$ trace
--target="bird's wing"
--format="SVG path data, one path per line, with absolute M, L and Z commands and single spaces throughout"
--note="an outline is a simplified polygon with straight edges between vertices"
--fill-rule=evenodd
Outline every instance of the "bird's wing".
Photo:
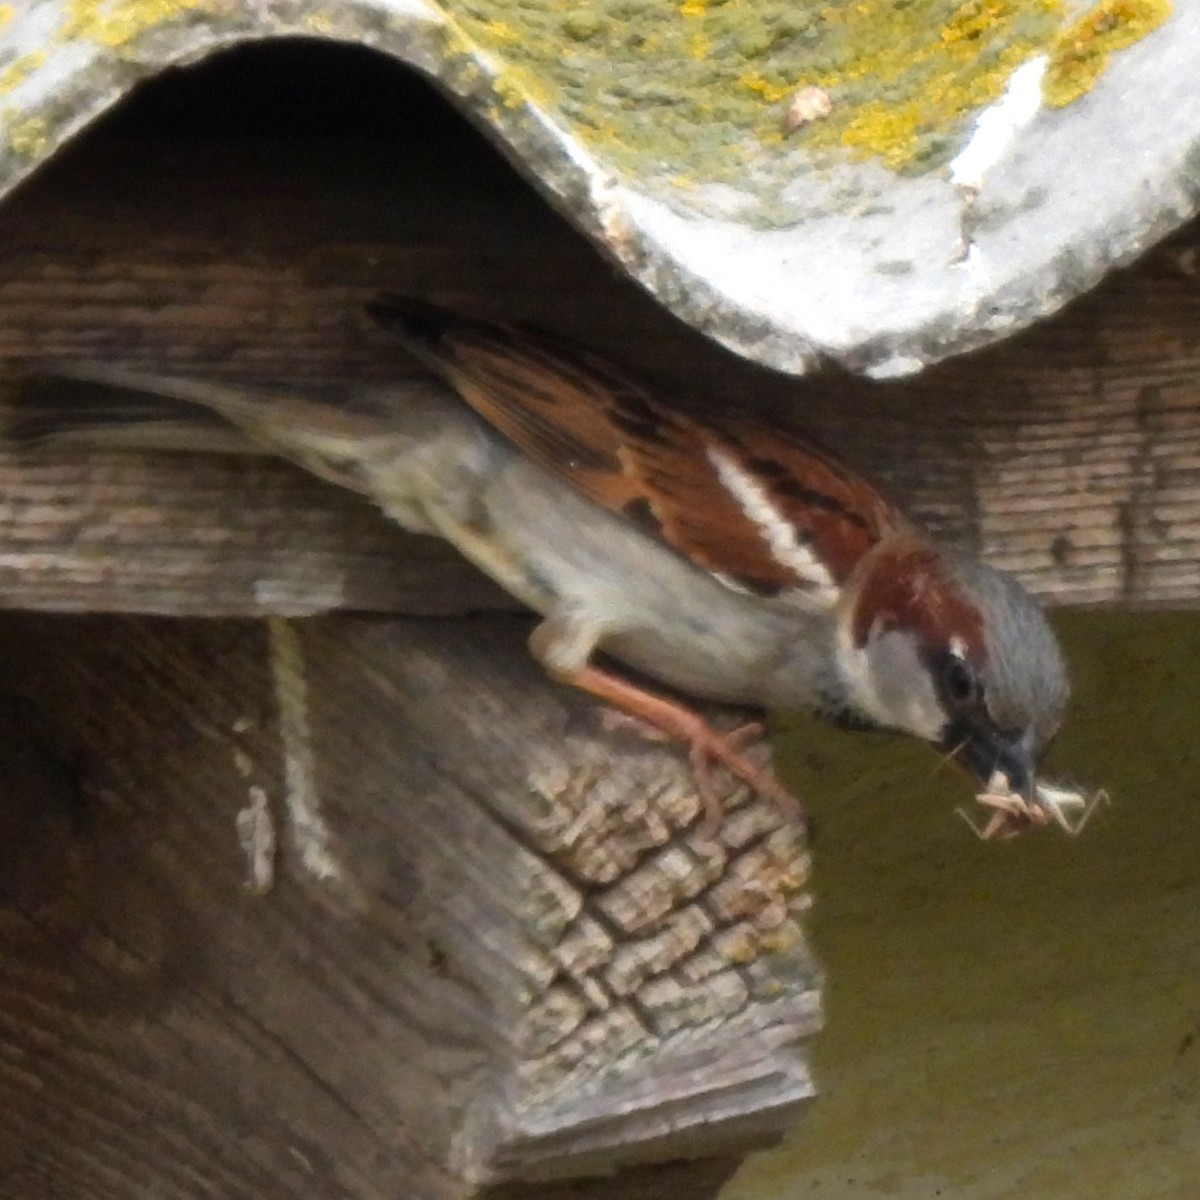
M 619 512 L 731 587 L 770 596 L 785 594 L 811 604 L 832 605 L 860 557 L 890 529 L 907 526 L 906 517 L 870 484 L 799 436 L 744 418 L 697 418 L 667 406 L 601 360 L 542 335 L 461 318 L 420 303 L 385 298 L 368 309 L 381 324 L 398 333 L 408 348 L 458 390 L 468 404 L 533 460 L 566 479 L 595 502 Z

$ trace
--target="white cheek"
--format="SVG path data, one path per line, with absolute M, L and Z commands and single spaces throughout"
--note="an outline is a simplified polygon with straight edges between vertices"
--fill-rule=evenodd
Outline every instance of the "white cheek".
M 931 689 L 926 684 L 923 695 L 912 694 L 903 708 L 905 730 L 929 742 L 940 742 L 946 725 L 946 718 Z
M 947 719 L 935 694 L 928 674 L 911 654 L 885 635 L 876 644 L 872 653 L 843 642 L 839 656 L 844 678 L 856 707 L 878 724 L 905 732 L 931 742 L 940 741 Z

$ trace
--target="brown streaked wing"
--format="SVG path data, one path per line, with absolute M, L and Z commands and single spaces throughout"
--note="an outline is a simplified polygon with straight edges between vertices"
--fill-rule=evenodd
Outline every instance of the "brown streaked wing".
M 888 533 L 914 531 L 913 523 L 900 507 L 859 474 L 791 430 L 735 418 L 721 418 L 722 433 L 736 446 L 740 462 L 760 481 L 777 510 L 795 528 L 797 539 L 810 545 L 840 585 L 865 553 Z
M 772 549 L 760 521 L 753 520 L 720 479 L 708 451 L 713 445 L 747 465 L 773 463 L 780 467 L 766 483 L 771 504 L 821 559 L 832 549 L 831 574 L 840 584 L 859 554 L 879 536 L 875 521 L 858 522 L 843 506 L 850 498 L 855 478 L 818 455 L 811 494 L 827 501 L 815 515 L 783 474 L 804 452 L 802 443 L 789 439 L 786 464 L 769 455 L 772 441 L 764 427 L 703 425 L 652 400 L 644 389 L 588 354 L 560 349 L 549 339 L 473 326 L 443 332 L 442 347 L 448 351 L 448 374 L 466 401 L 528 456 L 564 478 L 592 500 L 624 514 L 700 566 L 735 585 L 764 595 L 813 590 L 819 582 L 782 562 Z M 876 493 L 861 483 L 872 500 Z

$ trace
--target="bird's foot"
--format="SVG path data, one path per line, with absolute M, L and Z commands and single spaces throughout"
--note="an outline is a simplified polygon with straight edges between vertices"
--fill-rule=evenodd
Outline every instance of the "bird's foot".
M 762 739 L 766 730 L 760 722 L 747 723 L 727 733 L 721 733 L 696 714 L 688 713 L 697 720 L 688 738 L 690 759 L 699 796 L 704 806 L 704 816 L 700 829 L 701 836 L 706 840 L 713 840 L 723 819 L 723 804 L 712 780 L 712 764 L 720 765 L 760 795 L 776 804 L 788 820 L 808 826 L 807 814 L 800 800 L 783 786 L 771 771 L 758 765 L 743 752 L 745 747 Z
M 704 811 L 700 832 L 704 838 L 711 841 L 723 820 L 723 803 L 712 778 L 712 766 L 718 765 L 762 796 L 774 802 L 788 819 L 808 825 L 803 804 L 777 780 L 772 772 L 756 763 L 745 752 L 747 746 L 763 737 L 764 729 L 759 722 L 750 723 L 728 732 L 717 731 L 703 716 L 681 703 L 656 694 L 598 668 L 588 666 L 565 677 L 566 681 L 609 702 L 630 718 L 633 727 L 655 739 L 665 738 L 687 744 L 697 789 Z

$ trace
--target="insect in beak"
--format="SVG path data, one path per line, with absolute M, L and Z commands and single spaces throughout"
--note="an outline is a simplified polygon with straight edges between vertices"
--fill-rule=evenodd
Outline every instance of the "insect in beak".
M 1101 805 L 1109 802 L 1108 793 L 1100 789 L 1089 796 L 1078 790 L 1044 782 L 1036 782 L 1033 786 L 1031 799 L 1013 790 L 1005 773 L 997 769 L 990 777 L 983 791 L 977 795 L 976 801 L 991 811 L 985 822 L 976 821 L 964 808 L 956 810 L 980 840 L 1007 840 L 1031 827 L 1055 824 L 1071 837 L 1078 836 Z

